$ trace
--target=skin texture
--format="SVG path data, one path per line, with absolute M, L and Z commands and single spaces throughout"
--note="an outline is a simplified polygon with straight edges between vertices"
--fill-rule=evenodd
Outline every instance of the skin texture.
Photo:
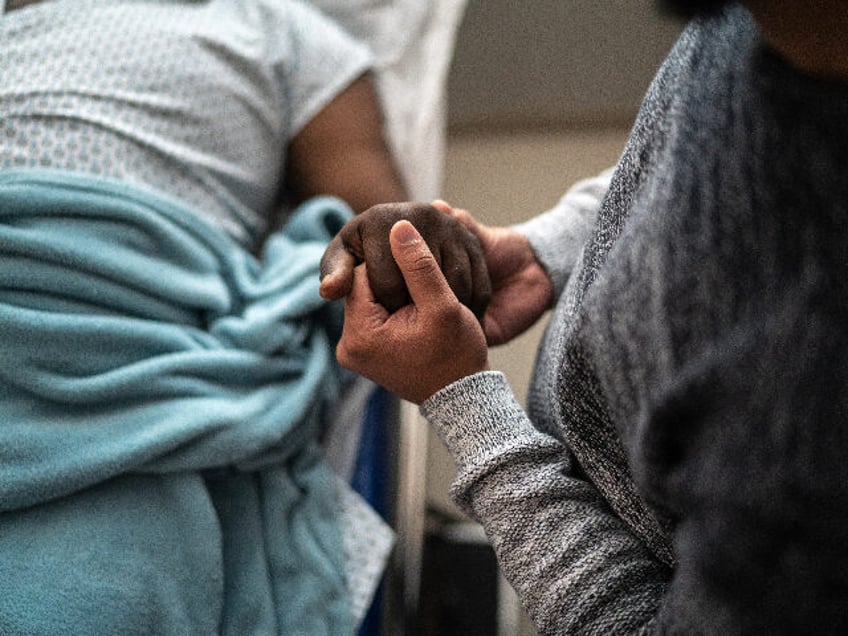
M 338 95 L 310 121 L 289 144 L 286 171 L 286 190 L 297 204 L 315 195 L 332 194 L 346 201 L 355 212 L 359 213 L 377 203 L 407 200 L 408 195 L 400 174 L 393 160 L 383 132 L 384 123 L 378 98 L 370 75 L 366 74 L 357 79 Z
M 20 8 L 31 4 L 35 4 L 44 0 L 7 0 L 6 6 L 6 10 L 8 11 Z
M 458 220 L 476 236 L 482 248 L 492 287 L 492 297 L 482 322 L 489 346 L 506 343 L 522 333 L 536 322 L 553 303 L 554 290 L 549 276 L 537 260 L 526 237 L 511 228 L 505 227 L 489 227 L 479 223 L 465 210 L 453 208 L 444 201 L 435 201 L 434 207 Z
M 391 314 L 374 297 L 367 280 L 366 264 L 358 265 L 354 271 L 352 288 L 345 302 L 345 325 L 337 350 L 337 358 L 343 366 L 356 371 L 382 385 L 403 399 L 419 404 L 436 391 L 458 379 L 488 368 L 486 339 L 479 321 L 468 308 L 458 301 L 425 241 L 409 221 L 401 220 L 392 227 L 389 239 L 391 251 L 407 285 L 412 302 Z
M 482 249 L 476 236 L 452 216 L 441 212 L 434 206 L 415 203 L 376 205 L 347 223 L 337 235 L 325 253 L 321 266 L 322 279 L 321 292 L 326 299 L 335 300 L 348 294 L 352 288 L 354 267 L 364 262 L 368 264 L 367 275 L 374 297 L 391 314 L 410 302 L 410 297 L 403 277 L 393 257 L 388 241 L 390 230 L 395 223 L 403 219 L 410 221 L 422 235 L 454 294 L 465 305 L 481 320 L 491 297 L 491 288 Z
M 350 294 L 354 278 L 354 268 L 366 261 L 368 265 L 367 276 L 375 298 L 392 313 L 410 301 L 400 270 L 392 258 L 387 240 L 391 226 L 401 219 L 409 219 L 424 237 L 447 278 L 450 288 L 460 302 L 469 307 L 482 322 L 488 345 L 504 344 L 533 325 L 551 305 L 553 298 L 553 286 L 547 274 L 536 259 L 526 238 L 511 228 L 491 228 L 479 223 L 465 210 L 454 208 L 440 199 L 429 206 L 414 204 L 383 205 L 368 211 L 347 224 L 329 246 L 322 261 L 322 296 L 332 301 Z M 463 262 L 466 257 L 470 261 L 472 287 L 467 286 L 468 278 L 444 266 L 446 261 Z M 477 241 L 469 243 L 466 233 L 458 230 L 455 224 L 461 224 Z M 453 254 L 447 259 L 438 255 L 458 248 L 466 254 Z M 482 268 L 478 260 L 482 256 Z
M 357 265 L 351 270 L 351 287 L 346 299 L 344 332 L 337 348 L 337 358 L 342 365 L 375 381 L 402 398 L 418 404 L 457 379 L 488 369 L 487 346 L 494 342 L 506 342 L 534 323 L 550 305 L 554 287 L 536 259 L 525 237 L 510 228 L 489 228 L 477 223 L 466 211 L 453 209 L 442 201 L 434 203 L 444 215 L 461 223 L 478 237 L 492 279 L 492 299 L 481 323 L 455 295 L 427 243 L 408 220 L 394 222 L 389 234 L 390 252 L 409 292 L 411 302 L 391 314 L 376 298 L 369 283 L 370 262 Z
M 373 291 L 370 269 L 384 266 L 385 258 L 353 258 L 341 231 L 325 254 L 323 266 L 328 273 L 321 290 L 325 297 L 346 297 L 344 330 L 335 354 L 342 365 L 384 386 L 403 399 L 419 404 L 436 392 L 458 379 L 488 368 L 487 345 L 506 343 L 535 323 L 550 306 L 553 299 L 553 285 L 535 256 L 526 238 L 511 228 L 491 228 L 476 222 L 467 211 L 454 209 L 443 201 L 436 201 L 428 208 L 465 229 L 476 238 L 491 280 L 491 296 L 481 320 L 457 295 L 443 272 L 444 268 L 412 222 L 402 217 L 409 207 L 400 205 L 378 206 L 377 214 L 388 213 L 382 219 L 372 218 L 370 210 L 348 224 L 348 230 L 356 240 L 361 240 L 357 232 L 374 233 L 377 242 L 388 235 L 389 253 L 410 300 L 390 312 Z M 436 221 L 431 214 L 427 214 L 428 223 Z

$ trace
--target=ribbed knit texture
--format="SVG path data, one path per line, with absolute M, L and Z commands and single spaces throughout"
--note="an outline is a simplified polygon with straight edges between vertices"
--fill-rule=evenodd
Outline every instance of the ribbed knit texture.
M 764 49 L 750 14 L 735 5 L 717 17 L 689 25 L 650 89 L 574 275 L 565 286 L 540 350 L 526 417 L 505 384 L 475 375 L 433 396 L 423 408 L 461 464 L 453 492 L 460 506 L 483 523 L 499 554 L 501 565 L 542 633 L 630 633 L 638 630 L 677 633 L 835 633 L 848 628 L 848 463 L 848 390 L 848 227 L 848 91 L 845 86 L 800 75 Z M 550 219 L 521 226 L 550 273 L 569 269 L 548 264 L 569 258 L 548 230 Z

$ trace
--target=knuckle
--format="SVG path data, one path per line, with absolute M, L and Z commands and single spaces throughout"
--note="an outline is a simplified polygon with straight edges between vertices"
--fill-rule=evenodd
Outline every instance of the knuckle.
M 336 346 L 336 358 L 339 364 L 343 367 L 347 369 L 352 369 L 353 362 L 348 350 L 346 346 L 341 342 Z
M 426 247 L 422 246 L 421 248 L 415 250 L 407 256 L 406 267 L 408 271 L 424 275 L 430 275 L 435 273 L 439 268 L 434 257 Z
M 464 304 L 468 305 L 474 295 L 474 290 L 468 271 L 463 269 L 459 269 L 452 272 L 448 280 L 450 287 L 458 299 Z
M 457 301 L 453 302 L 447 302 L 440 304 L 438 309 L 437 318 L 443 325 L 450 326 L 455 325 L 463 321 L 464 317 L 463 305 Z

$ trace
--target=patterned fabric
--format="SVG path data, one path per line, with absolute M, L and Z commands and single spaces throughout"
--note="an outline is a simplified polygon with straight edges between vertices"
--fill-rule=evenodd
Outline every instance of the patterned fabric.
M 177 198 L 220 225 L 247 247 L 263 234 L 277 201 L 287 144 L 320 109 L 371 64 L 370 53 L 319 12 L 298 0 L 195 0 L 123 2 L 119 0 L 47 0 L 0 15 L 0 168 L 25 167 L 56 168 L 105 176 L 148 187 Z
M 193 0 L 122 2 L 114 0 L 45 0 L 7 13 L 0 4 L 0 170 L 20 168 L 58 169 L 118 179 L 180 199 L 187 211 L 223 228 L 244 247 L 252 248 L 266 232 L 269 218 L 276 212 L 287 144 L 330 99 L 373 64 L 370 52 L 310 5 L 296 0 Z M 336 480 L 334 501 L 344 533 L 345 579 L 355 620 L 360 617 L 372 595 L 391 546 L 391 531 L 341 480 Z

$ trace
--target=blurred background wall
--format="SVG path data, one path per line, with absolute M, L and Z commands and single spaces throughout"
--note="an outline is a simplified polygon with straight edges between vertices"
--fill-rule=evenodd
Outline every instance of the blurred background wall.
M 643 95 L 658 66 L 680 32 L 682 24 L 660 14 L 651 0 L 470 0 L 459 34 L 448 86 L 449 125 L 443 197 L 489 224 L 513 224 L 551 207 L 572 183 L 614 165 L 621 151 Z M 446 558 L 438 551 L 469 551 L 483 541 L 475 525 L 467 522 L 445 495 L 454 474 L 453 464 L 439 440 L 432 435 L 428 445 L 426 499 L 428 514 L 427 533 L 445 540 L 425 543 L 422 606 L 427 612 L 424 632 L 448 636 L 476 629 L 504 636 L 533 633 L 508 587 L 501 581 L 494 604 L 490 598 L 469 598 L 473 592 L 462 588 L 462 572 L 433 574 L 433 563 L 468 563 L 460 558 Z M 490 363 L 506 373 L 519 399 L 523 401 L 542 324 L 509 345 L 493 350 Z M 494 622 L 474 623 L 466 612 L 477 610 L 494 612 Z M 478 554 L 479 567 L 485 570 L 485 557 Z M 469 588 L 480 588 L 479 582 L 469 582 Z

